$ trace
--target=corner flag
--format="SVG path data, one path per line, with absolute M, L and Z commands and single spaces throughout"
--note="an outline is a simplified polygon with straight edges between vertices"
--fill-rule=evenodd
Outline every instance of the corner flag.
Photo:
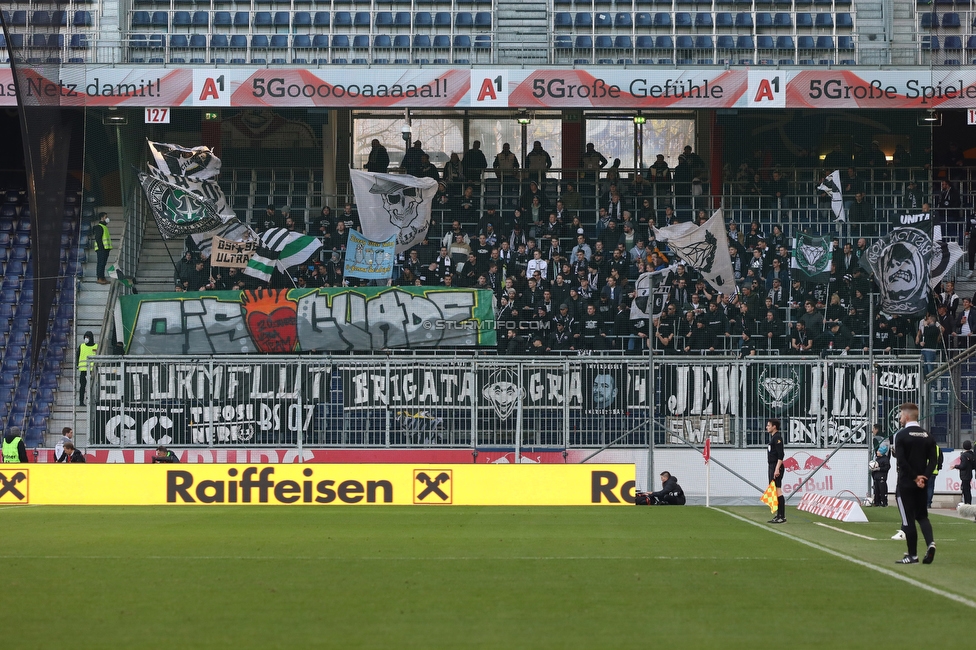
M 706 438 L 705 440 L 703 453 L 704 463 L 707 465 L 710 459 L 710 438 Z
M 778 506 L 778 501 L 777 490 L 774 482 L 772 480 L 760 500 L 769 507 L 772 513 L 776 513 Z

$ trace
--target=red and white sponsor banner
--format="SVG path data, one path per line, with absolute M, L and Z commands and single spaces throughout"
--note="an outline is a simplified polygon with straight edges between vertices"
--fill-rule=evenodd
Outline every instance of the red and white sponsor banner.
M 548 68 L 544 69 L 362 68 L 340 66 L 309 69 L 225 68 L 149 68 L 92 65 L 61 67 L 59 79 L 47 79 L 32 71 L 26 94 L 58 97 L 64 106 L 213 107 L 432 108 L 618 108 L 623 109 L 724 108 L 971 108 L 976 98 L 976 69 L 932 69 L 871 71 L 851 70 L 792 70 L 761 68 L 670 70 L 595 68 L 573 69 Z M 17 105 L 11 70 L 0 68 L 0 107 Z
M 869 521 L 856 500 L 832 497 L 820 494 L 810 493 L 803 496 L 797 510 L 808 512 L 828 518 L 846 522 L 865 523 Z

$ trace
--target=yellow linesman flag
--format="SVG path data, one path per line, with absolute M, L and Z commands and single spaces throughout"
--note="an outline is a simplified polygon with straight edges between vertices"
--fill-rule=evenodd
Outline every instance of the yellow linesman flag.
M 771 481 L 768 487 L 761 497 L 761 502 L 769 506 L 771 513 L 776 513 L 778 506 L 778 502 L 777 489 L 774 482 Z

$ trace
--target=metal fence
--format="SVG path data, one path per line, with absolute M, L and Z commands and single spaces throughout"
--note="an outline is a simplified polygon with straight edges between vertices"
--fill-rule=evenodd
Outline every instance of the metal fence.
M 916 361 L 873 360 L 869 357 L 765 359 L 658 359 L 650 357 L 582 357 L 533 360 L 490 357 L 186 357 L 148 358 L 103 356 L 91 361 L 90 444 L 95 447 L 145 447 L 160 444 L 209 447 L 443 448 L 553 450 L 572 448 L 699 446 L 708 438 L 716 447 L 743 448 L 765 445 L 765 419 L 781 418 L 788 445 L 825 449 L 842 444 L 867 446 L 873 423 L 880 423 L 885 434 L 894 432 L 893 414 L 900 403 L 920 400 L 920 364 Z

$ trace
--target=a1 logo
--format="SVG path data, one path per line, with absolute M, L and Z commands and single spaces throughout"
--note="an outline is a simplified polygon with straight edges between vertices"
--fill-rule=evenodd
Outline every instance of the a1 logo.
M 231 106 L 231 94 L 230 79 L 224 74 L 216 75 L 212 69 L 194 69 L 193 90 L 192 98 L 194 106 Z
M 508 76 L 507 71 L 489 71 L 477 70 L 471 72 L 470 97 L 470 105 L 475 106 L 491 106 L 508 107 Z
M 749 73 L 747 94 L 749 107 L 770 108 L 786 108 L 786 92 L 787 80 L 785 74 L 781 73 L 771 74 L 766 71 L 758 71 L 750 70 Z

